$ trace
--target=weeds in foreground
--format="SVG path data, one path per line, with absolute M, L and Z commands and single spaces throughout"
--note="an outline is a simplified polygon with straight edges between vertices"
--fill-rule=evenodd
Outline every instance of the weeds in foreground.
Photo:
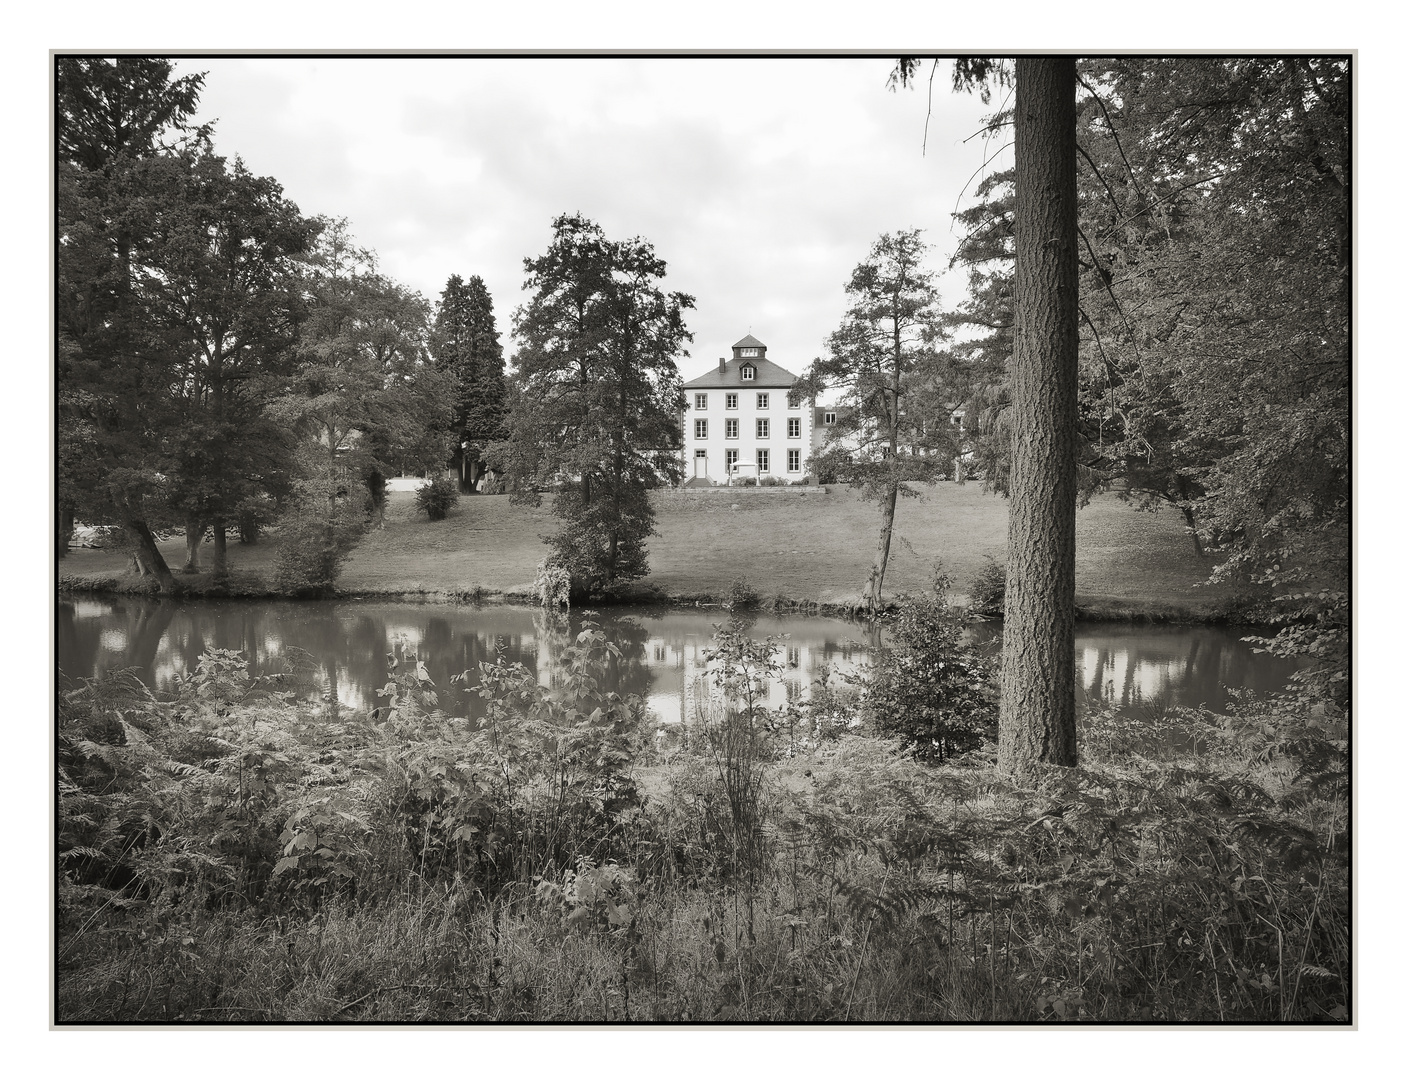
M 1333 1022 L 1349 1017 L 1347 764 L 1342 714 L 1287 698 L 1243 698 L 1230 716 L 1168 709 L 1133 725 L 1108 710 L 1083 717 L 1084 766 L 1013 787 L 981 749 L 932 767 L 871 734 L 838 734 L 788 757 L 785 783 L 776 761 L 796 748 L 784 716 L 747 691 L 771 661 L 770 644 L 720 632 L 714 668 L 725 707 L 689 732 L 648 798 L 638 788 L 645 716 L 639 703 L 603 691 L 612 645 L 590 625 L 568 646 L 554 687 L 512 664 L 465 673 L 491 706 L 480 726 L 445 716 L 417 658 L 399 649 L 377 710 L 343 718 L 301 701 L 277 680 L 251 680 L 238 654 L 212 652 L 168 701 L 121 677 L 65 690 L 59 701 L 58 1016 L 62 1022 L 261 1020 L 616 1021 L 1103 1020 Z

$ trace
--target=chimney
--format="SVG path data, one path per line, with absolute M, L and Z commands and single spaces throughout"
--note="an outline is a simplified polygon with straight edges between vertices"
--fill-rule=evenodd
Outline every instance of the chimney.
M 720 375 L 726 374 L 726 362 L 725 358 L 719 357 L 719 366 L 718 371 Z

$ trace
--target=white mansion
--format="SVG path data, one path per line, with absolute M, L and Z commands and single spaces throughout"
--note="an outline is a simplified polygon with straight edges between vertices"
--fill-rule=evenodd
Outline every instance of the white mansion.
M 761 479 L 770 476 L 789 483 L 805 476 L 811 450 L 825 441 L 819 428 L 834 422 L 834 411 L 813 408 L 792 389 L 798 377 L 766 358 L 767 347 L 749 334 L 732 347 L 732 359 L 719 358 L 717 368 L 684 384 L 687 400 L 683 426 L 686 483 L 697 485 L 712 483 L 723 484 L 745 476 Z

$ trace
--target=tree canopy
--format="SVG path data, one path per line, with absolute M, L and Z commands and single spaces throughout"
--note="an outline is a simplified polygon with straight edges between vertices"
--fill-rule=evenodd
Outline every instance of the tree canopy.
M 826 353 L 814 361 L 799 384 L 799 391 L 812 397 L 826 390 L 837 391 L 837 419 L 826 447 L 813 458 L 812 469 L 844 476 L 866 497 L 880 502 L 881 526 L 873 567 L 865 588 L 870 609 L 878 609 L 891 543 L 896 504 L 900 494 L 916 495 L 909 483 L 930 481 L 951 471 L 960 446 L 948 418 L 962 398 L 959 372 L 938 346 L 944 336 L 934 275 L 922 264 L 927 250 L 919 229 L 881 235 L 844 287 L 851 301 L 840 327 L 828 336 Z
M 159 530 L 185 525 L 193 569 L 195 548 L 207 527 L 214 527 L 216 572 L 225 569 L 225 527 L 258 503 L 266 520 L 319 460 L 380 493 L 380 474 L 393 466 L 427 467 L 444 463 L 449 432 L 448 390 L 426 353 L 429 307 L 424 299 L 375 272 L 374 255 L 354 248 L 343 224 L 306 218 L 274 182 L 212 152 L 208 127 L 190 126 L 202 78 L 171 79 L 171 64 L 161 61 L 62 57 L 58 62 L 57 437 L 59 534 L 76 513 L 91 522 L 122 525 L 133 542 L 140 570 L 169 592 L 176 584 L 155 540 Z
M 676 362 L 690 336 L 682 317 L 694 298 L 660 288 L 667 267 L 647 240 L 609 241 L 598 225 L 576 214 L 554 219 L 552 243 L 541 257 L 525 260 L 526 284 L 533 297 L 515 313 L 515 391 L 508 437 L 495 454 L 519 486 L 516 498 L 536 500 L 536 488 L 558 486 L 553 511 L 564 520 L 563 530 L 549 538 L 557 562 L 571 572 L 576 590 L 590 592 L 643 576 L 648 570 L 646 540 L 655 526 L 647 491 L 682 479 L 680 418 L 685 402 Z
M 457 273 L 449 278 L 437 307 L 429 346 L 436 366 L 453 380 L 453 454 L 477 457 L 491 443 L 503 437 L 507 407 L 503 352 L 494 316 L 492 299 L 481 277 L 474 274 L 466 284 Z

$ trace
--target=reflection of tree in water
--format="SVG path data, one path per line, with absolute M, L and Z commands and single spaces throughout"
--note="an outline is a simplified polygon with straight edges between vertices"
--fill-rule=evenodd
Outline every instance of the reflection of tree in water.
M 620 656 L 611 658 L 609 673 L 612 689 L 624 696 L 636 695 L 647 696 L 653 685 L 653 675 L 648 665 L 645 648 L 649 635 L 648 629 L 642 624 L 630 618 L 612 617 L 602 621 L 602 629 L 620 651 Z
M 73 604 L 60 601 L 56 606 L 56 646 L 60 670 L 71 679 L 88 678 L 95 672 L 103 624 L 99 619 L 78 619 Z
M 565 652 L 589 621 L 598 625 L 619 651 L 619 656 L 608 657 L 605 689 L 627 696 L 634 695 L 647 696 L 654 681 L 646 656 L 647 628 L 629 617 L 602 616 L 595 612 L 583 610 L 567 614 L 543 608 L 534 610 L 532 619 L 538 646 L 536 670 L 539 683 L 551 687 L 559 686 L 566 675 Z
M 1247 686 L 1258 689 L 1276 689 L 1284 683 L 1280 671 L 1220 631 L 1178 629 L 1166 632 L 1152 630 L 1120 636 L 1084 636 L 1077 638 L 1077 650 L 1083 658 L 1082 694 L 1124 707 L 1171 705 L 1224 709 L 1228 699 L 1226 687 Z
M 164 601 L 128 607 L 128 643 L 123 666 L 136 668 L 145 673 L 152 671 L 160 644 L 171 624 L 176 611 L 176 604 Z M 193 640 L 198 635 L 192 634 Z
M 313 698 L 329 689 L 340 705 L 374 704 L 374 691 L 385 684 L 390 637 L 401 628 L 416 641 L 447 713 L 474 719 L 483 714 L 482 700 L 472 693 L 480 662 L 520 661 L 549 685 L 562 677 L 562 655 L 583 625 L 582 611 L 566 615 L 518 609 L 464 609 L 398 604 L 331 602 L 165 602 L 123 596 L 94 602 L 61 600 L 56 606 L 56 640 L 60 669 L 73 680 L 116 668 L 133 667 L 147 684 L 166 688 L 173 673 L 193 671 L 204 648 L 239 649 L 250 659 L 253 675 L 296 671 L 312 662 L 317 684 L 305 678 L 285 685 Z M 1147 693 L 1162 692 L 1171 703 L 1225 708 L 1227 687 L 1246 686 L 1263 692 L 1280 688 L 1296 664 L 1253 652 L 1237 639 L 1244 633 L 1217 628 L 1114 627 L 1085 624 L 1077 633 L 1084 696 L 1091 700 L 1113 679 L 1112 703 L 1132 706 L 1140 680 Z M 696 652 L 705 647 L 719 614 L 692 617 L 672 612 L 658 619 L 606 612 L 596 620 L 623 655 L 612 662 L 607 688 L 629 696 L 678 698 L 681 714 L 691 711 L 691 695 L 683 680 L 697 670 Z M 877 640 L 877 630 L 825 620 L 795 620 L 776 624 L 791 635 L 777 659 L 787 667 L 773 704 L 807 689 L 823 665 L 839 675 L 862 662 Z M 1000 624 L 988 623 L 970 627 L 971 640 L 998 647 Z M 466 686 L 449 686 L 449 676 L 468 670 L 472 676 Z M 658 656 L 646 657 L 646 642 L 652 641 Z

